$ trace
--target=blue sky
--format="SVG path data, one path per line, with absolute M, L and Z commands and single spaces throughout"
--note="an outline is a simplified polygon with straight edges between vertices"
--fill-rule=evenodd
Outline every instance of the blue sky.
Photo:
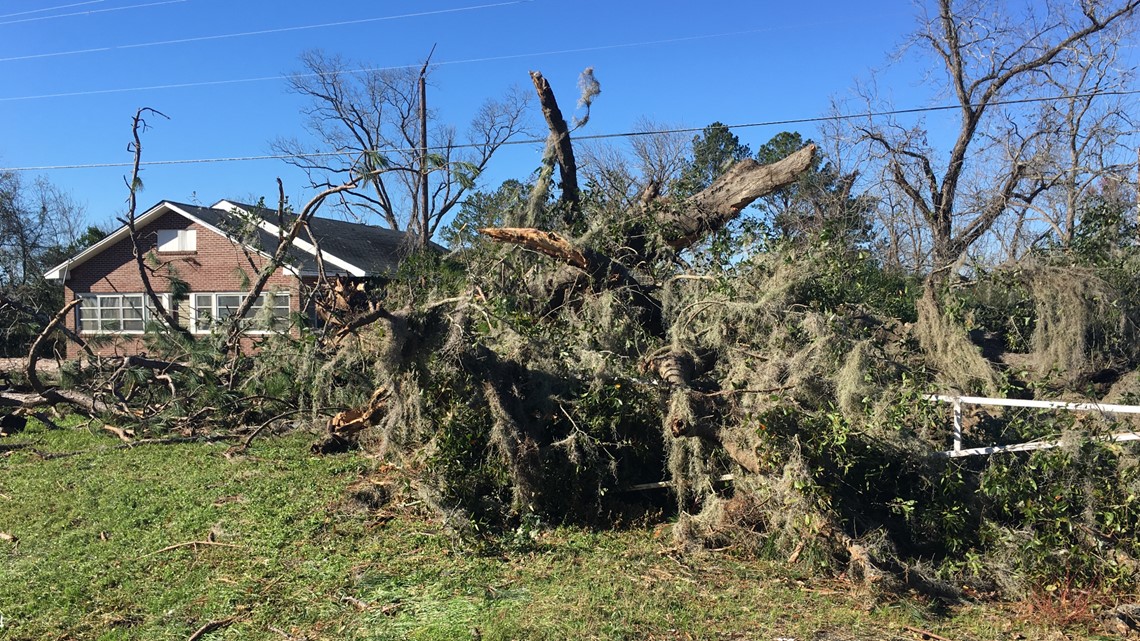
M 484 100 L 516 84 L 529 89 L 528 70 L 542 70 L 565 106 L 577 98 L 576 81 L 580 70 L 591 65 L 603 87 L 584 134 L 630 131 L 642 117 L 673 125 L 700 127 L 714 121 L 738 123 L 818 116 L 827 112 L 830 98 L 848 96 L 856 80 L 886 66 L 888 57 L 916 25 L 914 5 L 896 0 L 857 2 L 673 1 L 557 0 L 402 0 L 342 4 L 277 0 L 0 0 L 0 72 L 7 81 L 0 90 L 0 168 L 129 162 L 130 117 L 144 105 L 165 113 L 170 120 L 154 119 L 144 139 L 144 161 L 267 155 L 272 138 L 300 134 L 302 99 L 285 91 L 284 80 L 233 81 L 280 76 L 298 69 L 297 55 L 314 48 L 376 66 L 417 65 L 435 43 L 438 63 L 428 97 L 442 119 L 463 125 Z M 153 166 L 144 171 L 143 206 L 165 199 L 209 204 L 221 198 L 274 197 L 278 175 L 294 203 L 308 200 L 304 177 L 280 160 Z M 125 207 L 124 168 L 35 171 L 67 190 L 86 207 L 89 221 L 106 224 Z M 878 83 L 898 107 L 942 104 L 943 99 L 919 84 L 914 67 L 895 66 Z M 493 162 L 481 185 L 490 188 L 509 177 L 525 177 L 539 164 L 540 145 L 510 148 Z M 755 148 L 782 128 L 739 129 L 740 138 Z M 798 129 L 810 138 L 816 131 L 807 125 Z M 533 124 L 542 131 L 536 105 Z

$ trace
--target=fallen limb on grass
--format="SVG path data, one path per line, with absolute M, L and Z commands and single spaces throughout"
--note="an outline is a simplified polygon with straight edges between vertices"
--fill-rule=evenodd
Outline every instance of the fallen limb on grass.
M 195 631 L 188 639 L 188 641 L 197 641 L 209 633 L 216 630 L 234 623 L 237 619 L 236 617 L 228 617 L 224 619 L 208 622 Z
M 238 545 L 224 543 L 208 540 L 195 540 L 171 545 L 145 555 L 140 558 L 145 558 L 166 552 L 186 547 L 209 546 L 235 548 L 242 548 Z

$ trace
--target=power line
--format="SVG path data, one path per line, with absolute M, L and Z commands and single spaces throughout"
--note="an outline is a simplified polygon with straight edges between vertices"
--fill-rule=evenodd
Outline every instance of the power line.
M 752 122 L 724 125 L 730 129 L 740 129 L 855 120 L 860 119 L 959 110 L 961 105 L 941 105 L 929 107 L 919 107 L 845 114 Z M 139 166 L 157 166 L 320 158 L 343 156 L 357 157 L 363 152 L 355 150 L 304 153 L 257 155 L 207 158 L 142 161 Z M 990 102 L 988 106 L 1005 106 L 1108 96 L 1127 96 L 1140 94 L 1140 90 L 1106 91 L 1007 100 Z M 706 127 L 686 127 L 644 131 L 632 131 L 587 135 L 573 137 L 578 141 L 610 139 L 672 134 L 702 132 Z M 46 171 L 72 169 L 92 169 L 133 167 L 133 162 L 113 162 L 0 168 L 4 172 Z M 368 150 L 368 153 L 382 154 L 420 152 L 419 147 Z M 429 147 L 430 152 L 448 149 L 476 148 L 482 145 L 473 143 Z M 502 145 L 529 145 L 546 144 L 546 138 L 507 141 Z
M 729 38 L 781 30 L 785 27 L 768 27 L 739 31 L 698 35 L 652 40 L 514 54 L 507 54 L 436 62 L 435 66 L 445 66 L 500 61 L 577 53 L 585 53 L 617 49 L 632 48 L 720 38 Z M 202 81 L 121 88 L 67 92 L 6 97 L 0 97 L 0 102 L 7 102 L 70 97 L 79 97 L 134 92 L 206 87 L 316 77 L 319 73 L 305 73 L 207 81 Z M 365 67 L 339 72 L 346 74 L 356 74 L 405 69 L 419 69 L 420 63 L 405 65 Z M 823 23 L 810 23 L 802 26 L 817 26 Z
M 30 10 L 0 15 L 0 19 L 26 15 L 51 11 L 79 6 L 102 3 L 106 0 L 88 0 L 86 1 L 52 7 Z
M 100 9 L 96 9 L 45 16 L 41 16 L 4 21 L 0 21 L 0 26 L 7 25 L 40 21 L 67 17 L 82 16 L 149 7 L 186 2 L 190 0 L 162 0 L 162 1 Z M 30 12 L 25 12 L 0 16 L 0 19 L 30 13 L 52 10 L 50 9 L 43 9 Z M 64 5 L 53 9 L 92 4 L 93 2 L 82 2 L 72 5 Z M 98 3 L 105 0 L 93 0 Z
M 397 15 L 339 21 L 334 22 L 287 27 L 185 38 L 103 47 L 0 58 L 0 62 L 7 62 L 84 54 L 168 45 L 283 33 L 332 27 L 356 25 L 383 21 L 469 11 L 528 3 L 533 0 L 508 0 L 501 2 L 454 8 L 417 12 Z

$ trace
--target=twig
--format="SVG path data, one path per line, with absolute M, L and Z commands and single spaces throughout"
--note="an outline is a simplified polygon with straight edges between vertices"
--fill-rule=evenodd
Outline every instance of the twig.
M 271 424 L 276 421 L 291 415 L 304 411 L 304 408 L 295 408 L 279 414 L 265 421 L 249 434 L 240 445 L 233 448 L 229 453 L 236 454 L 244 453 L 247 450 L 254 439 L 265 429 Z
M 242 546 L 206 540 L 195 540 L 171 545 L 151 553 L 147 554 L 139 558 L 144 558 L 180 548 L 200 545 L 220 547 L 239 548 Z
M 781 386 L 777 387 L 760 389 L 731 389 L 714 392 L 702 392 L 696 391 L 697 394 L 709 397 L 713 397 L 737 394 L 765 394 L 789 390 L 795 386 Z
M 129 444 L 133 443 L 125 429 L 103 424 L 101 428 L 114 434 L 122 441 Z
M 952 641 L 946 637 L 941 636 L 929 631 L 904 625 L 903 629 L 919 636 L 924 639 L 930 639 L 934 641 Z
M 197 641 L 207 634 L 213 631 L 223 627 L 229 626 L 237 620 L 236 617 L 231 616 L 224 619 L 208 622 L 202 626 L 189 637 L 187 641 Z
M 293 637 L 293 636 L 274 626 L 268 626 L 269 630 L 283 637 L 288 641 L 296 641 L 297 637 Z

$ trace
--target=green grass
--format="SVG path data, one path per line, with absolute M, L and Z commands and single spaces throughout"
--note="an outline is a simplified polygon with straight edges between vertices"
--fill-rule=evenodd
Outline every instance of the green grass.
M 351 500 L 349 487 L 367 477 L 375 464 L 359 455 L 314 458 L 307 449 L 313 435 L 300 433 L 257 441 L 247 457 L 225 458 L 226 444 L 156 445 L 114 451 L 115 438 L 73 422 L 66 430 L 47 430 L 35 423 L 11 442 L 29 442 L 42 451 L 93 450 L 78 456 L 46 460 L 24 450 L 0 454 L 0 530 L 19 539 L 0 542 L 0 640 L 65 639 L 186 639 L 206 622 L 233 619 L 203 639 L 776 639 L 917 639 L 904 626 L 927 629 L 954 639 L 1011 637 L 1043 638 L 1045 630 L 992 605 L 944 612 L 917 598 L 885 600 L 862 593 L 839 581 L 819 581 L 776 563 L 713 552 L 684 556 L 671 549 L 667 524 L 607 532 L 565 527 L 541 533 L 537 540 L 460 541 L 432 520 L 407 513 L 389 520 Z M 202 540 L 218 544 L 163 549 L 179 543 Z

